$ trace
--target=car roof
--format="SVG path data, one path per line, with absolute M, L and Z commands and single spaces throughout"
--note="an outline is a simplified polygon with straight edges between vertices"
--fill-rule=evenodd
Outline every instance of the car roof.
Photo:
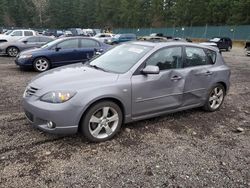
M 137 41 L 135 42 L 130 42 L 130 44 L 141 45 L 142 45 L 155 48 L 160 48 L 164 47 L 180 45 L 181 46 L 187 46 L 196 47 L 200 47 L 208 49 L 215 51 L 219 51 L 218 49 L 211 46 L 207 46 L 199 44 L 184 42 L 178 41 L 162 42 L 157 43 L 148 41 Z

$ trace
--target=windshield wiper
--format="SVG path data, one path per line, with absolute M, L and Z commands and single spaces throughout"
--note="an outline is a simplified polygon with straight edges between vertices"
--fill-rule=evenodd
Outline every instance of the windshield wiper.
M 98 70 L 101 70 L 105 72 L 109 72 L 108 71 L 102 68 L 97 66 L 98 65 L 89 65 L 91 64 L 87 65 Z

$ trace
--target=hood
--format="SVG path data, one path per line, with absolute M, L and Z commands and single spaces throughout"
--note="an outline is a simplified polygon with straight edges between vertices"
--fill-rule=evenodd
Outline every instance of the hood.
M 30 48 L 32 49 L 25 50 L 20 53 L 20 55 L 28 54 L 32 54 L 36 52 L 38 52 L 42 50 L 46 50 L 45 49 L 39 48 Z
M 77 63 L 79 64 L 75 64 L 54 69 L 51 70 L 41 74 L 36 77 L 31 81 L 30 86 L 34 87 L 38 89 L 47 90 L 51 91 L 52 90 L 74 90 L 76 91 L 92 87 L 100 87 L 105 85 L 106 84 L 110 84 L 117 81 L 119 75 L 118 74 L 110 73 L 95 69 L 82 64 L 83 63 Z

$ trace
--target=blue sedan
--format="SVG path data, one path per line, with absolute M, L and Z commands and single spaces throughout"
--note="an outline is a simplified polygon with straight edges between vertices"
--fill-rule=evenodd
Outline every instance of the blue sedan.
M 80 62 L 85 62 L 92 58 L 94 55 L 99 54 L 109 49 L 111 47 L 106 44 L 91 38 L 79 37 L 72 37 L 70 38 L 66 38 L 58 39 L 49 43 L 45 45 L 40 48 L 33 49 L 21 52 L 16 58 L 15 63 L 22 68 L 28 67 L 32 67 L 39 72 L 43 72 L 49 70 L 50 68 Z

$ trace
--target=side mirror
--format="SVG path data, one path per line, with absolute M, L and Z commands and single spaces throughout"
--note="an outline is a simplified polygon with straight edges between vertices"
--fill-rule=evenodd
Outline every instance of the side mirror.
M 59 51 L 61 48 L 60 47 L 56 47 L 55 50 L 55 51 Z
M 142 74 L 148 75 L 146 74 L 159 74 L 160 72 L 160 70 L 158 66 L 155 66 L 150 65 L 146 66 L 142 71 L 141 70 Z

